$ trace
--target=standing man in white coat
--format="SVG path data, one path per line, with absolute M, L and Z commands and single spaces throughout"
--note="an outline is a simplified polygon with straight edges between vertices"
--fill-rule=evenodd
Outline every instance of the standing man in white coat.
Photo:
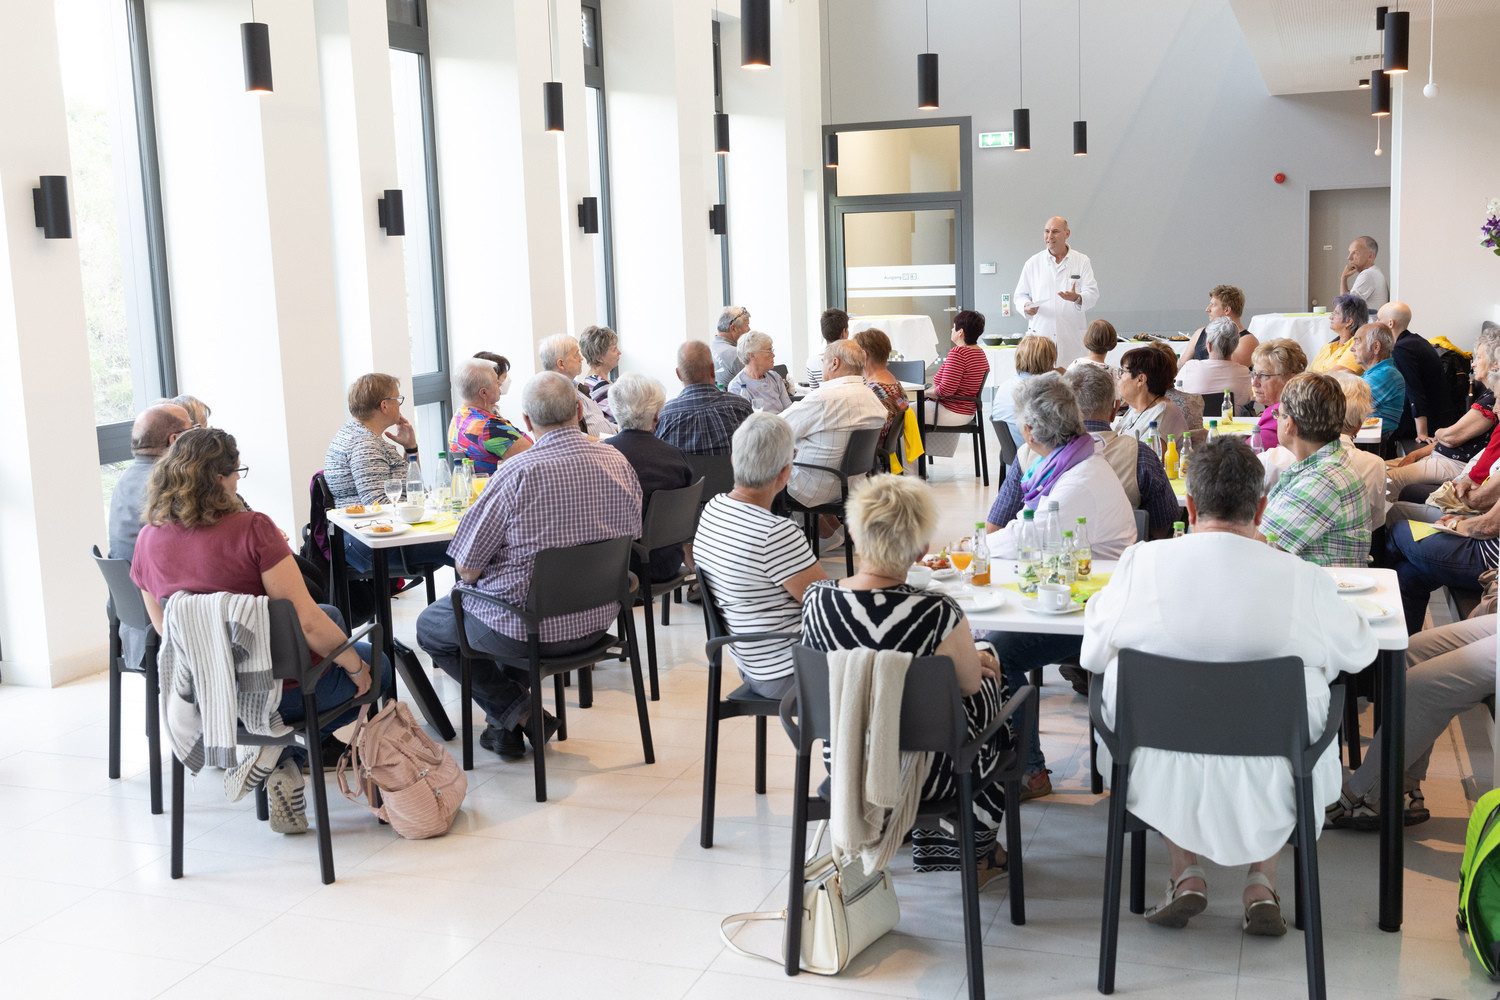
M 1082 338 L 1088 323 L 1086 314 L 1097 302 L 1099 294 L 1090 259 L 1067 244 L 1070 233 L 1067 220 L 1054 216 L 1045 223 L 1044 234 L 1045 249 L 1031 257 L 1023 267 L 1014 295 L 1015 303 L 1029 319 L 1028 333 L 1048 337 L 1056 342 L 1058 351 L 1057 364 L 1065 369 L 1073 360 L 1086 355 Z

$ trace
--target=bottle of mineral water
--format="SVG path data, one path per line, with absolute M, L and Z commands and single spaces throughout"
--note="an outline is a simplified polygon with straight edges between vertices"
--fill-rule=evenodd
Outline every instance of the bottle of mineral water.
M 437 462 L 433 485 L 435 495 L 433 499 L 435 506 L 441 509 L 449 508 L 451 502 L 452 472 L 447 452 L 440 452 L 437 457 Z
M 1070 586 L 1074 585 L 1077 581 L 1075 557 L 1075 536 L 1072 530 L 1062 531 L 1062 549 L 1059 557 L 1060 583 Z
M 1078 581 L 1087 581 L 1091 575 L 1092 556 L 1085 517 L 1077 517 L 1074 532 L 1074 561 L 1076 577 Z
M 1185 533 L 1185 523 L 1181 521 L 1177 521 L 1173 523 L 1173 539 L 1182 538 Z
M 1061 561 L 1064 547 L 1058 501 L 1049 499 L 1046 504 L 1042 529 L 1041 545 L 1044 565 L 1043 582 L 1053 584 L 1064 583 Z
M 1022 512 L 1022 519 L 1018 527 L 1018 540 L 1017 576 L 1019 590 L 1024 595 L 1035 596 L 1041 573 L 1039 544 L 1037 526 L 1035 522 L 1035 511 L 1028 509 Z
M 1163 457 L 1163 450 L 1158 433 L 1158 425 L 1156 421 L 1151 421 L 1148 426 L 1145 438 L 1145 442 L 1148 446 L 1159 459 Z
M 405 503 L 420 505 L 424 503 L 423 494 L 423 483 L 421 471 L 416 454 L 408 457 L 408 468 L 406 484 Z
M 461 460 L 456 462 L 453 471 L 450 495 L 451 501 L 450 506 L 452 512 L 456 515 L 462 513 L 467 504 L 471 489 L 471 484 L 468 478 L 466 464 Z

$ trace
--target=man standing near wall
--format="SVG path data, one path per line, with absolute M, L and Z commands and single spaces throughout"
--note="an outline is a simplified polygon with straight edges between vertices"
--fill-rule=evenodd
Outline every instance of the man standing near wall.
M 1067 221 L 1059 216 L 1047 220 L 1044 229 L 1045 249 L 1031 257 L 1023 267 L 1014 295 L 1015 302 L 1029 319 L 1028 333 L 1048 337 L 1056 342 L 1058 351 L 1057 365 L 1064 368 L 1074 360 L 1086 354 L 1082 340 L 1087 324 L 1086 312 L 1098 301 L 1098 289 L 1089 257 L 1067 246 L 1070 233 Z
M 1341 293 L 1357 295 L 1364 299 L 1371 312 L 1375 312 L 1390 300 L 1387 277 L 1374 263 L 1379 250 L 1377 241 L 1370 236 L 1359 236 L 1350 245 L 1347 257 L 1348 262 L 1341 275 Z

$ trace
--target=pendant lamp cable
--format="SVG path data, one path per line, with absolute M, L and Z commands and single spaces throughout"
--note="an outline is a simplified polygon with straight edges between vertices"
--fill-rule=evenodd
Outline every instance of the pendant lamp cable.
M 547 4 L 549 19 L 549 68 L 552 81 L 556 81 L 555 64 L 555 49 L 553 18 L 553 8 L 554 0 L 547 0 Z
M 832 99 L 832 79 L 830 31 L 831 23 L 831 0 L 824 4 L 824 22 L 823 29 L 825 44 L 825 63 L 824 70 L 827 81 L 828 105 L 829 118 L 836 121 Z
M 1017 6 L 1018 22 L 1017 38 L 1018 42 L 1018 88 L 1020 92 L 1020 99 L 1017 106 L 1024 107 L 1024 47 L 1022 39 L 1022 3 L 1018 0 Z
M 1432 5 L 1431 12 L 1431 18 L 1429 30 L 1429 77 L 1428 84 L 1430 87 L 1433 83 L 1433 74 L 1435 58 L 1435 35 L 1436 19 L 1435 6 L 1436 0 L 1431 0 Z
M 1081 0 L 1078 0 L 1077 10 L 1078 32 L 1078 119 L 1083 120 L 1081 108 L 1081 75 L 1082 69 L 1081 46 Z
M 924 22 L 926 37 L 926 52 L 931 52 L 930 37 L 930 8 L 928 0 L 924 0 Z

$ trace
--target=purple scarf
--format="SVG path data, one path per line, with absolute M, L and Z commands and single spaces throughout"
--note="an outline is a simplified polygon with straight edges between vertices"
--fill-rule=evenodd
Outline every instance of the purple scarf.
M 1075 438 L 1064 447 L 1055 449 L 1044 458 L 1036 462 L 1027 470 L 1022 479 L 1023 499 L 1027 507 L 1035 508 L 1037 500 L 1049 494 L 1065 473 L 1094 454 L 1096 442 L 1092 435 L 1085 433 Z

